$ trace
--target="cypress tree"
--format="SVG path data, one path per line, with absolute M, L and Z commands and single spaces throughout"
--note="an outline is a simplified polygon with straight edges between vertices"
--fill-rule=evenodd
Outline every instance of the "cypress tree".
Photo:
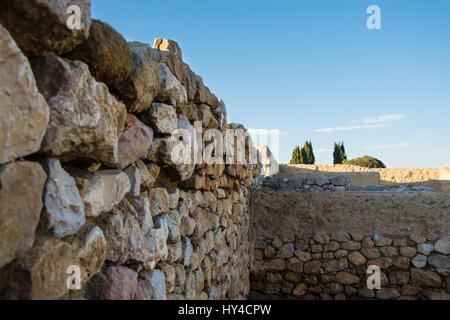
M 290 163 L 291 164 L 300 164 L 301 162 L 301 154 L 300 147 L 298 146 L 296 146 L 293 151 L 292 156 Z

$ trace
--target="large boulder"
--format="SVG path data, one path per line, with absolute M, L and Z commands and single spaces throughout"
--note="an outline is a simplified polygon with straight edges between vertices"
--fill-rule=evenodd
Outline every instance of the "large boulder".
M 72 60 L 80 60 L 86 63 L 89 67 L 91 73 L 98 81 L 103 82 L 110 87 L 112 87 L 124 80 L 130 75 L 133 65 L 133 57 L 125 38 L 108 24 L 98 20 L 92 20 L 88 39 L 74 49 L 74 50 L 65 56 Z
M 171 134 L 178 128 L 176 110 L 173 106 L 161 103 L 153 103 L 145 114 L 143 120 L 154 128 L 157 133 L 166 134 Z
M 51 230 L 55 237 L 60 238 L 74 234 L 85 224 L 85 218 L 84 205 L 77 188 L 74 178 L 69 175 L 62 167 L 58 159 L 50 158 L 42 162 L 48 174 L 48 180 L 45 188 L 44 197 L 44 203 L 45 207 L 43 212 L 42 223 L 45 228 Z
M 160 88 L 161 82 L 161 78 L 156 55 L 154 51 L 149 45 L 137 42 L 130 42 L 129 46 L 133 56 L 133 66 L 130 76 L 115 86 L 115 90 L 119 96 L 125 103 L 129 112 L 134 112 L 138 113 L 144 111 L 149 108 Z
M 0 23 L 4 25 L 10 32 L 23 52 L 28 56 L 41 56 L 51 54 L 60 55 L 68 52 L 88 38 L 91 21 L 91 0 L 9 0 L 0 2 Z M 76 19 L 73 18 L 80 18 L 80 25 L 73 28 L 69 28 Z M 69 10 L 73 4 L 78 7 L 80 15 L 77 17 L 75 11 Z
M 153 130 L 140 121 L 134 116 L 130 114 L 127 114 L 125 125 L 125 129 L 119 138 L 118 153 L 119 160 L 117 165 L 120 170 L 135 162 L 146 155 L 151 146 L 153 138 Z
M 154 40 L 153 49 L 157 50 L 158 62 L 163 63 L 167 65 L 171 72 L 181 83 L 185 82 L 186 67 L 182 60 L 182 52 L 177 42 L 169 39 L 155 38 Z
M 128 176 L 123 172 L 116 170 L 101 170 L 94 173 L 80 170 L 72 170 L 71 172 L 76 178 L 77 185 L 84 204 L 86 216 L 97 217 L 103 213 L 111 210 L 116 205 L 120 203 L 126 194 L 130 191 L 131 185 Z
M 0 268 L 13 260 L 17 257 L 21 257 L 32 247 L 35 237 L 35 231 L 39 221 L 42 207 L 43 207 L 42 196 L 46 180 L 46 175 L 43 169 L 38 163 L 28 162 L 15 162 L 0 166 L 0 259 Z
M 44 98 L 37 89 L 32 70 L 27 59 L 20 50 L 6 29 L 0 24 L 0 113 L 3 115 L 0 120 L 0 164 L 5 163 L 38 151 L 48 123 L 49 117 L 49 109 L 47 103 Z M 2 1 L 1 6 L 7 1 Z
M 48 56 L 31 59 L 39 90 L 45 96 L 50 108 L 50 121 L 42 143 L 41 152 L 67 161 L 76 159 L 97 161 L 114 167 L 118 160 L 118 139 L 124 128 L 126 113 L 126 108 L 110 94 L 106 85 L 98 82 L 91 76 L 87 65 L 79 61 L 72 61 L 53 56 Z
M 35 246 L 27 252 L 27 255 L 20 259 L 10 267 L 2 289 L 4 298 L 11 299 L 51 300 L 60 298 L 68 292 L 67 281 L 70 275 L 67 272 L 70 266 L 74 265 L 71 245 L 56 239 L 40 239 Z
M 159 63 L 159 69 L 161 76 L 162 81 L 161 83 L 160 90 L 157 96 L 157 100 L 170 103 L 175 106 L 181 106 L 187 103 L 187 95 L 186 90 L 176 77 L 173 75 L 167 65 L 163 63 Z
M 91 288 L 91 298 L 105 300 L 133 300 L 138 288 L 138 275 L 136 271 L 122 266 L 111 266 L 106 268 L 103 272 L 96 275 L 92 281 Z

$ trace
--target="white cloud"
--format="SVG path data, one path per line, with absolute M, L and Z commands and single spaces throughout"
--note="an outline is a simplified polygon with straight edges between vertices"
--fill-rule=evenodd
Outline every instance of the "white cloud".
M 316 129 L 315 132 L 324 132 L 343 131 L 348 131 L 362 129 L 366 129 L 383 128 L 387 126 L 386 124 L 375 124 L 373 125 L 358 125 L 343 127 L 328 128 L 320 129 Z
M 367 117 L 364 119 L 364 123 L 381 123 L 393 121 L 396 121 L 404 119 L 407 116 L 403 114 L 386 114 L 388 115 L 384 115 L 376 117 Z
M 406 146 L 413 144 L 415 142 L 403 142 L 405 143 L 395 144 L 391 144 L 389 145 L 385 144 L 374 146 L 367 146 L 363 149 L 370 150 L 388 149 L 407 147 Z

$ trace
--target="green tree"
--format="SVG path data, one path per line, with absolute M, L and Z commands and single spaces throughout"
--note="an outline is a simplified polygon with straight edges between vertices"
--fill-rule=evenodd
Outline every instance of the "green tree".
M 293 151 L 292 156 L 290 163 L 291 164 L 301 164 L 301 151 L 299 146 L 296 146 Z
M 333 160 L 333 164 L 342 164 L 344 160 L 347 160 L 347 156 L 345 150 L 344 143 L 342 142 L 336 143 L 335 141 L 334 145 Z

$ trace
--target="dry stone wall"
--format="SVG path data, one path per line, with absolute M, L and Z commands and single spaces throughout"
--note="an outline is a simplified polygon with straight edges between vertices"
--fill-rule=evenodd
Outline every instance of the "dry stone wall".
M 227 123 L 226 106 L 183 61 L 181 49 L 175 41 L 156 38 L 154 46 L 135 42 L 129 43 L 108 24 L 90 19 L 90 1 L 42 0 L 14 0 L 0 2 L 0 107 L 2 117 L 0 124 L 0 296 L 4 299 L 243 299 L 249 293 L 249 188 L 260 171 L 261 159 L 242 125 Z M 239 165 L 225 160 L 236 155 L 221 153 L 215 142 L 224 138 L 227 129 L 244 133 L 244 144 L 240 146 L 246 160 Z M 72 31 L 66 28 L 68 4 L 78 5 L 81 9 L 83 29 Z M 201 161 L 178 161 L 180 141 L 193 147 L 183 154 Z M 184 140 L 173 135 L 179 129 L 191 134 Z M 215 157 L 213 162 L 202 161 L 208 152 Z M 227 142 L 238 142 L 233 135 Z
M 252 296 L 256 298 L 289 299 L 444 299 L 450 299 L 450 198 L 447 193 L 424 191 L 385 192 L 371 192 L 351 191 L 333 192 L 329 191 L 331 179 L 326 188 L 316 178 L 316 191 L 312 193 L 310 185 L 298 183 L 306 178 L 267 178 L 252 188 L 251 211 L 251 247 L 252 255 L 251 282 Z M 369 266 L 378 266 L 380 270 L 381 289 L 369 289 L 367 283 Z

